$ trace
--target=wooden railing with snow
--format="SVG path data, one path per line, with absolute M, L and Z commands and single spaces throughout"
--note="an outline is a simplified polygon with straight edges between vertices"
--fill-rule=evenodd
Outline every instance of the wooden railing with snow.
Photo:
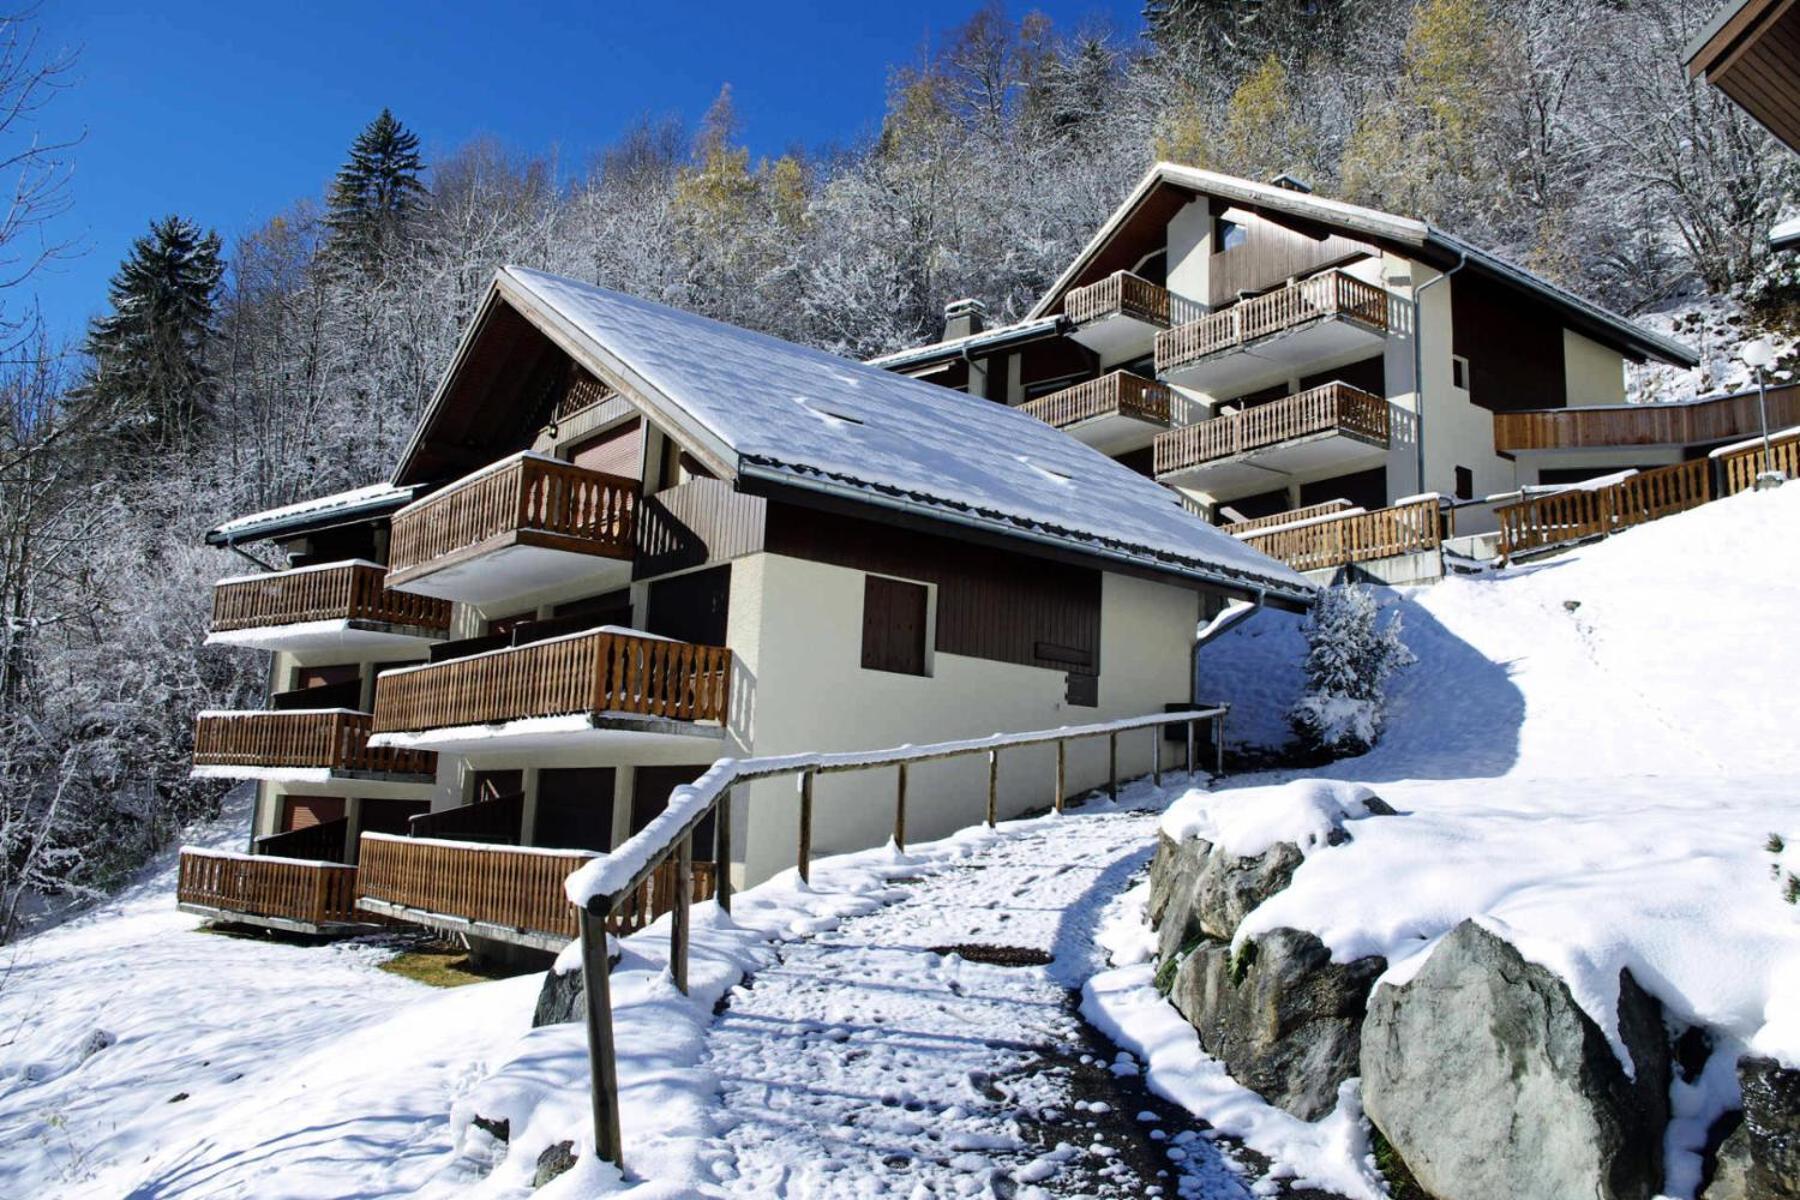
M 1083 324 L 1111 317 L 1121 316 L 1165 327 L 1196 319 L 1202 314 L 1201 306 L 1128 271 L 1117 271 L 1096 283 L 1071 290 L 1064 299 L 1064 313 L 1074 323 Z
M 1154 471 L 1159 476 L 1316 434 L 1340 434 L 1377 447 L 1389 444 L 1389 414 L 1386 399 L 1336 381 L 1286 397 L 1157 435 L 1154 444 Z
M 193 760 L 198 767 L 269 769 L 273 768 L 314 769 L 354 773 L 430 776 L 436 773 L 436 755 L 431 752 L 370 746 L 371 716 L 340 709 L 310 710 L 203 712 L 196 717 Z
M 1166 426 L 1171 418 L 1171 388 L 1124 370 L 1119 370 L 1019 405 L 1021 411 L 1058 428 L 1065 428 L 1100 416 L 1121 416 Z
M 1388 296 L 1382 288 L 1333 269 L 1160 332 L 1155 338 L 1155 362 L 1158 373 L 1321 319 L 1336 317 L 1384 334 L 1388 328 Z
M 385 587 L 386 569 L 372 563 L 352 561 L 314 568 L 304 568 L 250 577 L 225 580 L 214 586 L 212 629 L 217 633 L 329 620 L 361 620 L 419 628 L 434 633 L 448 632 L 451 607 L 448 601 L 390 590 Z
M 1227 532 L 1238 537 L 1256 530 L 1292 524 L 1343 512 L 1356 506 L 1346 499 L 1334 499 L 1323 502 L 1261 517 L 1232 522 L 1221 527 Z
M 1629 475 L 1615 483 L 1591 488 L 1578 487 L 1542 495 L 1528 496 L 1515 503 L 1497 507 L 1500 553 L 1506 559 L 1525 551 L 1608 535 L 1661 517 L 1700 506 L 1713 498 L 1711 464 L 1704 458 Z
M 1755 391 L 1679 402 L 1570 407 L 1497 413 L 1493 415 L 1495 449 L 1504 453 L 1632 446 L 1688 446 L 1754 436 L 1762 427 L 1761 407 Z M 1768 388 L 1766 401 L 1770 428 L 1783 428 L 1800 422 L 1800 384 Z
M 1185 725 L 1186 771 L 1193 775 L 1196 725 L 1211 721 L 1217 773 L 1223 773 L 1224 724 L 1229 708 L 1223 705 L 1087 725 L 864 753 L 820 753 L 718 761 L 693 784 L 677 786 L 666 807 L 646 827 L 608 854 L 592 856 L 564 882 L 568 900 L 576 906 L 582 961 L 597 1155 L 623 1167 L 617 1074 L 605 937 L 609 921 L 657 873 L 673 866 L 670 971 L 677 988 L 687 992 L 691 907 L 695 894 L 694 833 L 710 818 L 714 820 L 716 900 L 728 912 L 731 906 L 732 790 L 737 786 L 771 778 L 796 777 L 799 796 L 795 864 L 802 882 L 810 876 L 814 780 L 820 775 L 886 769 L 894 770 L 894 843 L 905 849 L 910 767 L 981 754 L 987 756 L 986 825 L 997 825 L 1001 751 L 1033 746 L 1055 745 L 1053 806 L 1061 813 L 1067 793 L 1066 745 L 1073 740 L 1108 738 L 1108 794 L 1116 799 L 1119 785 L 1118 738 L 1137 730 L 1151 733 L 1152 780 L 1161 784 L 1163 729 L 1172 725 Z M 367 835 L 363 855 L 366 870 L 370 848 Z
M 1719 482 L 1722 495 L 1733 495 L 1753 488 L 1759 475 L 1768 470 L 1784 473 L 1789 480 L 1800 479 L 1800 429 L 1788 429 L 1771 436 L 1767 449 L 1759 442 L 1754 445 L 1743 445 L 1713 452 L 1719 468 Z
M 354 904 L 358 868 L 326 862 L 188 848 L 180 852 L 178 872 L 178 904 L 213 915 L 247 917 L 276 922 L 288 922 L 316 931 L 330 925 L 353 923 L 360 919 Z
M 1244 542 L 1300 571 L 1320 570 L 1406 554 L 1434 551 L 1441 545 L 1442 531 L 1438 497 L 1430 496 L 1377 510 L 1298 519 L 1286 526 L 1277 525 L 1241 532 L 1237 526 L 1226 527 Z

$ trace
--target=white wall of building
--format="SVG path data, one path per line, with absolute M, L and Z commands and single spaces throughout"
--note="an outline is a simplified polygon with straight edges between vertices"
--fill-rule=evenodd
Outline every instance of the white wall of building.
M 1569 406 L 1622 404 L 1626 402 L 1624 359 L 1621 354 L 1571 330 L 1564 329 L 1564 356 L 1566 401 Z

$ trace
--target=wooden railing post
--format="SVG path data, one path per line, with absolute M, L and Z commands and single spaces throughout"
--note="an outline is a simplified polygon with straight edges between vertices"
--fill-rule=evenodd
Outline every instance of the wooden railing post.
M 815 773 L 803 770 L 799 779 L 799 809 L 797 869 L 800 880 L 804 883 L 810 883 L 810 861 L 812 833 L 813 782 Z
M 591 1082 L 592 1110 L 596 1155 L 624 1171 L 618 1095 L 616 1054 L 610 997 L 610 984 L 604 920 L 583 906 L 578 910 Z
M 676 986 L 684 995 L 688 993 L 688 967 L 693 880 L 692 834 L 681 838 L 676 858 L 675 889 L 671 919 L 671 968 Z
M 1118 734 L 1114 732 L 1108 734 L 1109 750 L 1109 798 L 1116 803 L 1118 796 Z
M 1162 784 L 1161 745 L 1163 736 L 1163 728 L 1159 726 L 1151 726 L 1150 731 L 1152 738 L 1152 778 L 1154 786 L 1160 788 Z
M 715 899 L 721 911 L 729 913 L 731 908 L 732 890 L 731 870 L 732 848 L 732 790 L 728 787 L 721 794 L 716 807 L 715 833 L 714 874 Z
M 894 829 L 894 841 L 899 850 L 905 850 L 907 793 L 908 785 L 908 765 L 903 762 L 897 765 L 896 792 L 896 803 Z
M 1222 777 L 1224 773 L 1225 735 L 1225 713 L 1221 712 L 1213 717 L 1213 734 L 1215 745 L 1215 777 Z
M 1195 722 L 1190 720 L 1185 723 L 1186 765 L 1186 773 L 1191 783 L 1195 772 Z
M 993 829 L 997 824 L 998 792 L 998 748 L 988 752 L 988 784 L 986 817 L 988 826 Z
M 1059 739 L 1056 744 L 1054 811 L 1060 813 L 1064 811 L 1065 801 L 1066 766 L 1066 743 Z

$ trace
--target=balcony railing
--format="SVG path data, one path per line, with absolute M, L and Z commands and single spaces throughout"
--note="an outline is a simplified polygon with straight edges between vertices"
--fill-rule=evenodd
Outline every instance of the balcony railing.
M 574 635 L 432 664 L 384 672 L 377 680 L 373 727 L 376 733 L 411 732 L 539 717 L 615 712 L 690 722 L 726 721 L 731 654 L 726 649 L 603 631 Z
M 1121 370 L 1027 402 L 1019 406 L 1021 410 L 1057 428 L 1065 428 L 1101 416 L 1127 417 L 1166 426 L 1171 418 L 1171 390 L 1164 385 Z
M 1384 398 L 1335 381 L 1286 398 L 1161 434 L 1155 439 L 1154 468 L 1158 476 L 1316 434 L 1335 432 L 1375 446 L 1385 446 L 1389 439 L 1388 406 Z
M 1322 517 L 1288 526 L 1243 534 L 1242 541 L 1300 571 L 1319 570 L 1407 554 L 1437 550 L 1443 530 L 1436 496 L 1373 511 Z
M 354 906 L 358 868 L 331 863 L 187 848 L 180 852 L 178 875 L 178 904 L 221 914 L 283 921 L 313 928 L 366 921 Z
M 1388 297 L 1384 290 L 1334 269 L 1260 296 L 1253 297 L 1157 334 L 1154 356 L 1159 373 L 1323 318 L 1343 318 L 1379 332 L 1388 330 Z
M 1122 316 L 1165 327 L 1198 318 L 1202 312 L 1202 307 L 1128 271 L 1119 271 L 1093 284 L 1071 290 L 1064 299 L 1064 313 L 1073 323 L 1082 324 L 1114 316 Z
M 519 454 L 479 471 L 394 514 L 390 545 L 390 584 L 397 585 L 446 563 L 501 546 L 520 542 L 621 560 L 631 558 L 639 482 L 634 479 L 597 472 L 531 453 Z
M 448 631 L 451 605 L 442 600 L 389 590 L 384 586 L 386 569 L 371 563 L 354 561 L 221 581 L 214 590 L 212 630 L 223 632 L 333 620 L 358 620 L 417 627 L 435 632 Z
M 1222 527 L 1226 532 L 1238 537 L 1263 529 L 1292 524 L 1338 513 L 1357 506 L 1345 499 L 1334 499 L 1323 502 L 1265 516 L 1230 523 Z
M 1576 487 L 1553 493 L 1527 497 L 1516 503 L 1496 508 L 1502 556 L 1509 557 L 1524 551 L 1607 535 L 1707 503 L 1713 498 L 1711 462 L 1703 458 L 1632 474 L 1610 485 L 1590 488 Z
M 1635 446 L 1686 446 L 1755 436 L 1762 427 L 1757 394 L 1749 393 L 1682 402 L 1574 407 L 1494 413 L 1494 448 L 1505 453 Z M 1800 423 L 1800 384 L 1768 389 L 1767 400 L 1769 426 L 1773 430 Z
M 289 711 L 213 712 L 199 714 L 195 729 L 194 762 L 197 767 L 323 769 L 334 772 L 434 776 L 437 756 L 429 752 L 368 746 L 372 720 L 368 714 L 339 710 L 297 710 Z

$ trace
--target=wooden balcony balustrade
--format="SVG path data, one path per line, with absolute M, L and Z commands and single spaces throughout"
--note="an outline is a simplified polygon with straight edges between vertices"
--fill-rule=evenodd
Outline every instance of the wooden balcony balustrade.
M 376 911 L 392 914 L 386 905 L 449 918 L 487 936 L 504 936 L 508 931 L 565 942 L 577 936 L 577 914 L 564 893 L 563 880 L 595 855 L 590 851 L 491 845 L 367 833 L 362 839 L 357 896 L 375 902 Z M 623 935 L 644 927 L 674 906 L 674 862 L 649 876 L 608 922 L 608 931 Z M 697 901 L 713 897 L 715 880 L 712 865 L 695 863 L 691 899 Z
M 1297 524 L 1244 534 L 1242 541 L 1300 571 L 1319 570 L 1407 554 L 1434 550 L 1441 544 L 1442 526 L 1436 497 L 1366 512 L 1316 518 Z
M 212 628 L 216 633 L 330 620 L 359 620 L 448 632 L 451 604 L 442 600 L 389 590 L 384 586 L 386 569 L 371 563 L 354 561 L 222 581 L 214 589 Z
M 305 827 L 257 837 L 253 844 L 254 855 L 313 861 L 342 863 L 347 850 L 349 821 L 346 816 Z
M 412 732 L 530 718 L 613 712 L 657 717 L 686 722 L 726 721 L 729 699 L 730 654 L 727 649 L 609 632 L 574 635 L 438 663 L 383 672 L 377 679 L 373 727 L 375 732 Z
M 1388 296 L 1383 289 L 1334 269 L 1161 331 L 1155 339 L 1155 361 L 1159 372 L 1252 342 L 1326 317 L 1344 318 L 1384 334 L 1388 329 Z
M 1800 480 L 1800 432 L 1788 431 L 1772 436 L 1766 465 L 1764 448 L 1760 443 L 1735 449 L 1727 453 L 1715 452 L 1719 465 L 1721 490 L 1726 496 L 1753 489 L 1757 478 L 1767 466 L 1784 473 L 1789 480 Z
M 640 484 L 636 479 L 602 473 L 530 453 L 520 453 L 479 471 L 396 513 L 391 524 L 389 584 L 396 586 L 445 564 L 508 545 L 523 544 L 617 559 L 630 559 L 633 551 L 633 530 Z
M 1196 319 L 1202 314 L 1202 306 L 1128 271 L 1119 271 L 1091 285 L 1071 290 L 1064 299 L 1064 313 L 1073 323 L 1083 324 L 1109 317 L 1122 316 L 1165 327 Z
M 1503 412 L 1493 414 L 1495 450 L 1507 453 L 1659 445 L 1687 446 L 1755 437 L 1762 427 L 1758 398 L 1754 392 L 1678 403 L 1653 403 Z M 1767 389 L 1768 426 L 1775 430 L 1800 423 L 1800 384 Z
M 371 715 L 341 710 L 202 712 L 195 722 L 194 765 L 214 767 L 322 769 L 350 773 L 433 776 L 436 769 L 436 754 L 423 751 L 370 747 Z
M 366 920 L 354 906 L 358 868 L 325 862 L 187 848 L 180 852 L 178 872 L 178 904 L 212 913 L 264 919 L 272 923 L 287 922 L 314 930 Z
M 1529 496 L 1513 504 L 1497 507 L 1501 555 L 1508 558 L 1520 552 L 1606 535 L 1704 504 L 1713 498 L 1711 463 L 1704 458 L 1633 474 L 1613 484 L 1591 488 L 1575 488 L 1543 495 Z
M 1145 379 L 1128 371 L 1120 370 L 1020 404 L 1021 410 L 1057 428 L 1065 428 L 1101 416 L 1127 417 L 1166 426 L 1171 418 L 1171 389 L 1160 383 Z
M 1376 446 L 1386 446 L 1389 439 L 1389 414 L 1386 400 L 1338 381 L 1290 396 L 1158 435 L 1154 444 L 1154 471 L 1161 475 L 1316 434 L 1336 433 Z
M 1262 517 L 1252 518 L 1226 524 L 1223 529 L 1234 536 L 1241 536 L 1257 530 L 1292 524 L 1338 513 L 1356 506 L 1346 499 L 1335 499 Z

